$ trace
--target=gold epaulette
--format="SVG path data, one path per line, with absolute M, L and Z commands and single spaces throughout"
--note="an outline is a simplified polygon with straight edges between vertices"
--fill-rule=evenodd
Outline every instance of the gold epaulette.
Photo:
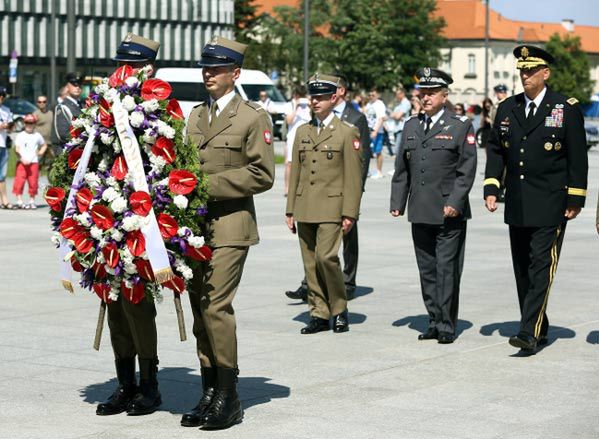
M 568 99 L 567 98 L 567 103 L 571 105 L 574 105 L 578 103 L 579 102 L 576 98 L 572 97 Z

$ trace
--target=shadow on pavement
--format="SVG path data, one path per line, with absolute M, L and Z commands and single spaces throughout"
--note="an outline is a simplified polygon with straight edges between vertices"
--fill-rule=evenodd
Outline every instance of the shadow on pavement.
M 428 328 L 429 324 L 429 315 L 418 315 L 416 316 L 408 316 L 393 322 L 392 326 L 400 327 L 403 326 L 408 326 L 409 328 L 421 333 L 425 333 Z M 472 322 L 460 319 L 458 319 L 456 330 L 456 337 L 461 335 L 461 333 L 473 326 Z
M 520 321 L 506 321 L 508 322 L 496 323 L 492 323 L 481 327 L 480 332 L 483 336 L 491 336 L 496 331 L 503 337 L 509 338 L 509 337 L 517 334 L 520 328 Z M 575 338 L 576 332 L 568 328 L 550 325 L 548 329 L 547 339 L 547 344 L 542 347 L 541 349 L 551 345 L 558 339 L 562 338 L 566 339 Z
M 365 322 L 368 316 L 358 313 L 349 312 L 349 325 L 356 324 L 360 324 Z M 295 321 L 301 322 L 306 324 L 310 321 L 310 316 L 308 311 L 299 314 L 292 319 Z
M 159 389 L 161 393 L 163 403 L 158 411 L 167 411 L 174 414 L 182 414 L 188 411 L 196 405 L 201 396 L 201 377 L 195 374 L 195 370 L 188 368 L 161 368 L 158 373 Z M 238 391 L 244 410 L 253 406 L 267 403 L 276 398 L 287 398 L 290 394 L 290 388 L 282 385 L 270 383 L 270 378 L 262 377 L 249 377 L 239 376 Z M 102 383 L 92 384 L 80 390 L 80 395 L 84 401 L 95 405 L 107 399 L 117 387 L 117 380 L 114 378 Z
M 588 335 L 586 339 L 587 343 L 594 344 L 599 344 L 599 331 L 595 330 L 597 331 L 591 331 Z

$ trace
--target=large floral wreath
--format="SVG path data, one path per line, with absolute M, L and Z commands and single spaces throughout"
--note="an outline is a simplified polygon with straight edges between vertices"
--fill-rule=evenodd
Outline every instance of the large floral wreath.
M 205 245 L 201 227 L 207 212 L 207 180 L 199 171 L 199 158 L 193 146 L 184 143 L 183 134 L 185 122 L 178 101 L 168 98 L 172 90 L 168 83 L 148 77 L 148 67 L 136 70 L 126 65 L 119 68 L 90 94 L 81 115 L 71 123 L 71 139 L 55 162 L 50 175 L 50 187 L 45 194 L 52 220 L 53 241 L 61 250 L 63 286 L 72 291 L 68 272 L 81 272 L 80 286 L 95 292 L 107 304 L 121 296 L 135 304 L 146 297 L 150 300 L 161 300 L 161 284 L 179 294 L 186 290 L 193 275 L 193 266 L 211 258 L 211 250 Z

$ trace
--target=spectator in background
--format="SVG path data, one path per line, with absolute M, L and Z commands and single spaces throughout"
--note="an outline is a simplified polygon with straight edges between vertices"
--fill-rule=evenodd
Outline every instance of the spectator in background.
M 374 88 L 368 93 L 369 101 L 366 105 L 365 109 L 365 113 L 370 131 L 371 147 L 372 153 L 376 158 L 377 166 L 377 170 L 375 174 L 371 175 L 371 179 L 379 179 L 384 177 L 382 172 L 383 160 L 382 152 L 384 140 L 384 129 L 383 125 L 386 118 L 386 107 L 382 100 L 380 100 L 378 91 Z
M 285 196 L 287 196 L 292 157 L 292 153 L 296 130 L 301 125 L 310 121 L 312 116 L 309 101 L 306 96 L 306 89 L 302 86 L 298 86 L 294 89 L 292 99 L 289 103 L 289 107 L 286 116 L 286 121 L 288 128 L 285 149 Z
M 259 94 L 259 101 L 257 102 L 267 113 L 271 122 L 271 126 L 273 122 L 271 115 L 274 111 L 272 107 L 272 101 L 269 96 L 267 91 L 263 90 L 261 90 Z
M 504 84 L 500 84 L 494 87 L 494 91 L 496 99 L 496 103 L 493 106 L 490 114 L 491 124 L 493 124 L 497 111 L 499 104 L 505 100 L 508 96 L 508 87 Z
M 52 139 L 54 144 L 60 144 L 61 149 L 71 138 L 70 129 L 72 119 L 77 117 L 81 114 L 82 108 L 80 98 L 82 90 L 81 85 L 81 75 L 77 72 L 71 72 L 66 75 L 66 83 L 64 87 L 66 88 L 66 94 L 63 98 L 59 99 L 54 111 L 54 121 L 52 133 Z
M 454 106 L 454 113 L 459 116 L 464 116 L 465 114 L 465 109 L 463 104 L 461 103 L 456 103 Z
M 13 122 L 13 116 L 9 108 L 3 105 L 7 92 L 6 88 L 0 85 L 0 208 L 5 209 L 12 209 L 13 205 L 8 200 L 5 180 L 7 171 L 9 151 L 8 151 L 10 139 L 9 136 L 9 132 L 12 128 Z
M 15 143 L 15 151 L 18 157 L 14 182 L 13 187 L 13 192 L 17 198 L 17 204 L 19 208 L 26 209 L 36 209 L 35 198 L 38 192 L 39 170 L 38 159 L 43 156 L 47 148 L 46 142 L 40 133 L 35 130 L 36 126 L 37 118 L 34 114 L 29 114 L 24 117 L 25 129 L 16 136 Z M 29 203 L 24 204 L 22 197 L 26 181 L 28 183 Z
M 354 92 L 351 100 L 351 104 L 354 108 L 356 110 L 362 112 L 363 110 L 363 98 L 360 92 Z
M 401 136 L 406 119 L 410 116 L 411 110 L 411 104 L 406 95 L 405 90 L 402 86 L 398 86 L 395 94 L 397 103 L 390 115 L 391 120 L 395 121 L 394 128 L 395 150 L 399 155 L 399 148 Z
M 479 135 L 480 143 L 479 147 L 485 148 L 487 143 L 492 126 L 491 111 L 492 113 L 493 103 L 491 99 L 487 97 L 483 101 L 481 118 L 480 137 Z
M 51 135 L 53 120 L 53 111 L 48 110 L 48 100 L 47 96 L 39 95 L 36 102 L 38 109 L 33 114 L 37 117 L 36 131 L 41 134 L 47 146 L 46 152 L 40 160 L 40 168 L 45 167 L 49 170 L 55 156 L 54 152 L 52 148 Z
M 422 104 L 420 99 L 419 96 L 412 96 L 410 100 L 411 105 L 411 109 L 410 116 L 422 114 L 423 110 Z
M 471 105 L 467 110 L 467 116 L 471 119 L 474 131 L 476 133 L 481 126 L 481 118 L 482 108 L 480 105 L 474 104 L 476 105 Z

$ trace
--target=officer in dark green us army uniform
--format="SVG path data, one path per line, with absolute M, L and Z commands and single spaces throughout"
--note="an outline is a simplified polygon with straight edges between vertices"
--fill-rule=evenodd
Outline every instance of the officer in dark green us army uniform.
M 488 154 L 484 185 L 484 194 L 487 210 L 496 211 L 501 179 L 505 169 L 505 221 L 509 226 L 513 266 L 516 279 L 521 316 L 519 333 L 509 338 L 510 345 L 530 352 L 546 343 L 549 324 L 546 311 L 551 286 L 554 279 L 567 223 L 578 215 L 585 203 L 588 167 L 584 121 L 577 100 L 563 96 L 551 90 L 546 84 L 551 73 L 550 66 L 555 59 L 541 48 L 525 45 L 517 47 L 514 51 L 524 92 L 508 98 L 499 105 L 488 145 Z
M 343 235 L 348 233 L 358 218 L 362 189 L 362 156 L 359 131 L 355 126 L 341 120 L 332 112 L 337 103 L 335 94 L 341 78 L 331 75 L 316 75 L 308 82 L 308 89 L 315 118 L 312 122 L 298 127 L 293 148 L 292 164 L 286 210 L 287 224 L 292 233 L 296 233 L 296 221 L 305 274 L 308 286 L 308 301 L 311 320 L 301 331 L 302 334 L 311 334 L 331 329 L 329 319 L 333 317 L 333 330 L 337 333 L 349 331 L 346 291 L 338 254 Z
M 197 105 L 190 115 L 187 125 L 187 141 L 197 146 L 201 171 L 208 175 L 209 195 L 206 236 L 208 245 L 213 248 L 213 258 L 195 270 L 189 295 L 194 318 L 193 332 L 196 338 L 203 385 L 202 395 L 197 405 L 182 417 L 181 424 L 185 426 L 201 426 L 206 429 L 224 429 L 242 421 L 242 411 L 236 388 L 238 369 L 236 322 L 232 303 L 240 282 L 249 247 L 259 242 L 253 196 L 271 188 L 274 180 L 274 158 L 272 130 L 269 116 L 259 105 L 245 101 L 235 92 L 235 81 L 239 78 L 246 45 L 219 36 L 203 48 L 200 62 L 204 83 L 211 99 Z
M 156 310 L 153 303 L 144 298 L 139 304 L 132 304 L 122 294 L 118 301 L 107 304 L 109 330 L 114 353 L 118 383 L 118 387 L 108 400 L 98 405 L 96 411 L 97 415 L 111 415 L 127 411 L 127 415 L 143 415 L 153 413 L 161 403 L 161 396 L 158 390 L 157 373 L 158 358 L 157 353 L 157 332 L 155 322 Z M 135 68 L 152 65 L 156 58 L 160 43 L 128 32 L 121 43 L 113 60 L 117 61 L 119 65 L 127 64 Z M 140 381 L 137 386 L 135 375 L 135 359 L 136 355 L 139 363 Z
M 423 298 L 429 317 L 428 331 L 418 336 L 419 340 L 435 339 L 442 344 L 452 343 L 455 338 L 458 314 L 460 283 L 464 259 L 467 220 L 472 217 L 468 197 L 474 181 L 477 161 L 475 139 L 471 122 L 466 116 L 457 116 L 445 107 L 449 86 L 454 80 L 443 71 L 426 67 L 416 72 L 424 113 L 410 118 L 405 123 L 400 146 L 401 154 L 397 157 L 391 188 L 390 213 L 395 217 L 402 216 L 408 203 L 408 219 L 412 224 L 412 233 Z

